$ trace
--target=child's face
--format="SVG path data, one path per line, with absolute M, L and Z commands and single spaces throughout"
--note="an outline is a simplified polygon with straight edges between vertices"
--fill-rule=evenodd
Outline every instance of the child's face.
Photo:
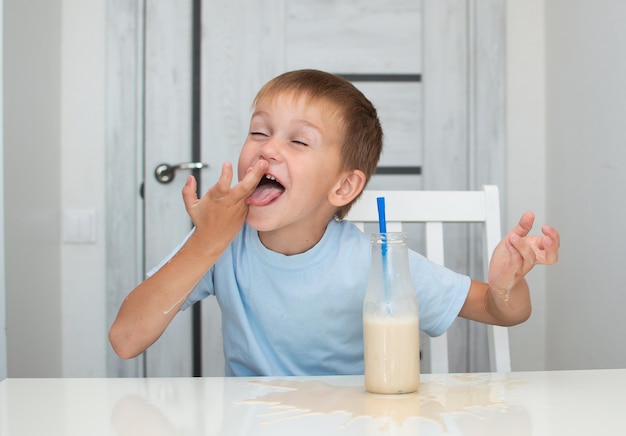
M 261 232 L 289 229 L 303 233 L 325 229 L 328 221 L 334 214 L 337 208 L 329 202 L 329 194 L 336 188 L 341 176 L 340 153 L 340 142 L 342 138 L 342 128 L 332 106 L 320 101 L 311 101 L 301 96 L 296 98 L 291 92 L 258 102 L 251 119 L 249 133 L 239 157 L 238 172 L 240 180 L 252 165 L 260 159 L 268 160 L 267 179 L 261 181 L 258 188 L 248 199 L 249 209 L 247 220 L 250 225 Z

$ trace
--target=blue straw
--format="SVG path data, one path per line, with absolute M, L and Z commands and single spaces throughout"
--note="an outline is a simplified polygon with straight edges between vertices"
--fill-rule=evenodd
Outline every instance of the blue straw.
M 385 211 L 385 201 L 384 197 L 377 197 L 377 201 L 379 220 L 379 232 L 381 233 L 382 241 L 382 245 L 381 249 L 382 253 L 383 271 L 384 291 L 389 312 L 391 313 L 390 298 L 390 285 L 389 280 L 390 276 L 387 253 L 387 235 Z
M 383 262 L 384 260 L 385 269 L 386 271 L 386 255 L 387 251 L 386 232 L 387 232 L 386 228 L 385 205 L 385 197 L 377 197 L 377 201 L 379 221 L 379 231 L 382 235 L 381 236 L 383 241 L 382 246 Z
M 380 233 L 386 233 L 386 227 L 385 206 L 385 198 L 383 197 L 377 197 L 377 201 L 379 220 L 379 229 Z

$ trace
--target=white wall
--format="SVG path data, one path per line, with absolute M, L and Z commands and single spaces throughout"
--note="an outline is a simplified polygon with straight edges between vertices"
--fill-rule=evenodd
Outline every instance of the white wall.
M 530 209 L 536 213 L 535 233 L 551 217 L 546 217 L 546 182 L 545 95 L 544 0 L 508 0 L 506 18 L 507 57 L 506 61 L 507 79 L 507 170 L 506 209 L 507 221 L 502 228 L 507 230 L 514 226 L 523 212 Z M 534 269 L 528 277 L 533 305 L 532 317 L 525 323 L 510 329 L 510 337 L 512 364 L 513 370 L 545 370 L 546 356 L 546 269 L 540 267 Z
M 62 376 L 106 376 L 106 349 L 108 345 L 106 324 L 104 207 L 105 119 L 105 0 L 62 0 L 61 111 L 61 206 L 64 213 L 85 212 L 94 213 L 95 241 L 84 243 L 74 243 L 64 240 L 61 246 Z M 63 225 L 72 228 L 71 224 L 62 220 Z
M 558 227 L 562 236 L 561 256 L 557 266 L 534 270 L 529 280 L 533 289 L 534 313 L 528 322 L 511 330 L 513 369 L 570 369 L 626 367 L 626 348 L 623 337 L 626 321 L 622 313 L 626 303 L 624 264 L 626 260 L 624 224 L 626 220 L 626 134 L 624 119 L 626 112 L 626 51 L 623 46 L 626 36 L 623 20 L 626 15 L 626 3 L 621 0 L 510 0 L 507 4 L 508 81 L 507 98 L 509 184 L 507 191 L 509 226 L 523 209 L 528 208 L 539 212 L 539 223 L 548 222 Z
M 4 141 L 6 280 L 6 302 L 8 373 L 10 377 L 34 376 L 40 377 L 61 375 L 61 298 L 60 223 L 61 189 L 60 180 L 60 0 L 4 0 Z
M 550 220 L 559 225 L 563 240 L 560 264 L 548 273 L 547 364 L 549 368 L 595 368 L 626 367 L 626 342 L 623 335 L 626 330 L 626 272 L 626 50 L 624 46 L 626 39 L 626 3 L 622 0 L 548 0 L 546 4 L 547 114 L 547 209 Z
M 5 0 L 5 173 L 8 187 L 5 198 L 7 267 L 8 376 L 14 377 L 105 376 L 106 327 L 105 322 L 103 203 L 104 199 L 104 56 L 105 0 L 82 1 L 78 0 Z M 76 244 L 63 242 L 62 217 L 66 211 L 94 211 L 96 235 L 94 243 Z

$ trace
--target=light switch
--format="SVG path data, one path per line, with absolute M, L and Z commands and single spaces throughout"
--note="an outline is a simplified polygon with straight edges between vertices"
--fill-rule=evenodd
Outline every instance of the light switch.
M 96 237 L 95 210 L 64 210 L 63 215 L 62 234 L 64 243 L 73 244 L 96 243 Z

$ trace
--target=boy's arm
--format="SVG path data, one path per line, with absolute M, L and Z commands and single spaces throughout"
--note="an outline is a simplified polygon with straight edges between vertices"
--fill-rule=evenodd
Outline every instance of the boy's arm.
M 528 286 L 524 278 L 516 284 L 515 288 L 510 291 L 508 301 L 496 292 L 491 289 L 488 283 L 472 280 L 469 292 L 465 302 L 459 314 L 461 317 L 488 324 L 507 326 L 515 325 L 523 322 L 530 316 L 531 310 L 531 304 Z
M 509 326 L 523 322 L 530 316 L 531 308 L 529 289 L 524 276 L 537 264 L 551 265 L 557 262 L 560 239 L 559 233 L 552 227 L 544 225 L 542 229 L 544 236 L 528 236 L 534 221 L 534 215 L 530 212 L 526 212 L 521 218 L 518 224 L 498 245 L 494 251 L 489 267 L 489 283 L 484 283 L 472 280 L 468 296 L 458 316 L 489 324 Z
M 160 337 L 196 285 L 217 260 L 239 231 L 246 217 L 248 208 L 245 202 L 246 198 L 253 192 L 267 168 L 267 162 L 262 160 L 252 167 L 242 180 L 231 189 L 230 186 L 233 172 L 231 164 L 224 164 L 220 180 L 199 199 L 196 195 L 196 181 L 190 175 L 183 189 L 183 198 L 185 207 L 195 226 L 195 230 L 181 248 L 169 262 L 133 290 L 125 299 L 109 332 L 109 339 L 114 350 L 121 358 L 132 358 L 143 352 Z

